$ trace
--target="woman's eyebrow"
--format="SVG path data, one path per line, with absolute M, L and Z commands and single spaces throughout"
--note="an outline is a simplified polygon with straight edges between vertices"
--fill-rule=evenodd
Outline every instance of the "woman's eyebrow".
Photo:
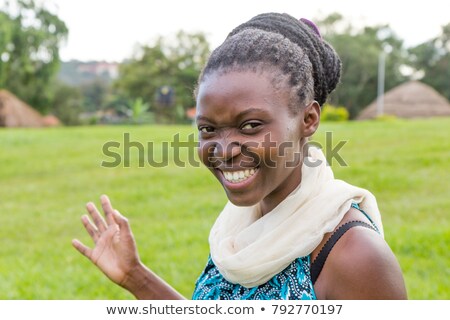
M 236 116 L 237 119 L 241 118 L 249 114 L 250 113 L 261 113 L 265 115 L 268 115 L 269 113 L 267 110 L 253 107 L 252 107 L 239 112 Z M 196 118 L 197 123 L 200 120 L 212 123 L 216 123 L 217 122 L 212 119 L 202 115 L 198 115 Z
M 247 109 L 242 111 L 243 112 L 238 113 L 237 117 L 240 118 L 250 113 L 258 113 L 269 114 L 269 112 L 267 110 L 253 107 Z
M 206 116 L 198 115 L 196 118 L 196 122 L 198 122 L 200 120 L 212 123 L 216 123 L 214 121 L 207 117 Z

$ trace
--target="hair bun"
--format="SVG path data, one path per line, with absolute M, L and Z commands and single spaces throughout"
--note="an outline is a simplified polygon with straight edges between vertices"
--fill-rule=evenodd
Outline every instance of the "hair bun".
M 341 62 L 339 57 L 333 48 L 324 40 L 323 40 L 317 27 L 313 22 L 303 18 L 299 20 L 287 14 L 273 13 L 265 13 L 256 16 L 247 22 L 242 24 L 233 30 L 228 36 L 229 37 L 238 33 L 246 29 L 258 29 L 270 32 L 281 34 L 304 50 L 308 57 L 313 67 L 314 88 L 314 98 L 320 105 L 324 104 L 328 96 L 336 87 L 339 82 L 341 69 Z
M 306 24 L 317 34 L 320 39 L 322 39 L 322 37 L 320 33 L 319 29 L 316 24 L 315 24 L 311 21 L 305 18 L 301 18 L 300 21 Z

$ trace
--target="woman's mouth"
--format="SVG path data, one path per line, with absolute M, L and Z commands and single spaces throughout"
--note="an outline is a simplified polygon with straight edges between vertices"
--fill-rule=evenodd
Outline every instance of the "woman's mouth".
M 226 181 L 233 183 L 239 183 L 245 181 L 251 177 L 257 172 L 259 168 L 257 167 L 255 168 L 247 169 L 243 170 L 231 171 L 221 171 Z

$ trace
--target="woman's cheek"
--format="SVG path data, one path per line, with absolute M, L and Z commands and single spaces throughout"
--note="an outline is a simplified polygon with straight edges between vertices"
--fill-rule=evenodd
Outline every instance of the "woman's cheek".
M 211 167 L 212 165 L 211 161 L 212 161 L 213 154 L 214 148 L 214 142 L 208 141 L 200 140 L 198 144 L 198 147 L 197 151 L 199 158 L 206 167 Z

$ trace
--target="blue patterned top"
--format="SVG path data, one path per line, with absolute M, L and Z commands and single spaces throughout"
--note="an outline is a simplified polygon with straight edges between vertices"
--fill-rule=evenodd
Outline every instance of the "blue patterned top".
M 310 275 L 310 258 L 307 256 L 295 260 L 287 267 L 267 282 L 256 287 L 250 288 L 243 287 L 239 284 L 234 284 L 227 281 L 221 274 L 210 257 L 209 258 L 205 269 L 197 281 L 192 299 L 195 300 L 315 300 L 316 298 Z
M 197 280 L 192 298 L 194 300 L 317 300 L 312 282 L 310 272 L 311 261 L 309 256 L 297 258 L 287 267 L 267 282 L 256 287 L 250 288 L 243 287 L 239 284 L 234 284 L 229 282 L 222 276 L 209 255 L 207 264 L 203 272 Z M 352 207 L 363 213 L 371 222 L 375 228 L 377 228 L 370 218 L 355 202 Z

